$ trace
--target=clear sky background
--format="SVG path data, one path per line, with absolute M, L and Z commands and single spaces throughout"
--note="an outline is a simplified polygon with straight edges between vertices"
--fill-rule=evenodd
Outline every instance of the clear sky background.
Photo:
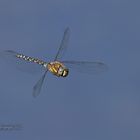
M 14 50 L 23 54 L 39 58 L 47 61 L 51 61 L 55 55 L 59 46 L 64 31 L 67 26 L 70 27 L 71 35 L 68 49 L 64 59 L 69 60 L 84 60 L 91 61 L 98 60 L 102 61 L 109 66 L 108 71 L 99 75 L 92 75 L 82 74 L 71 70 L 68 78 L 58 78 L 48 73 L 40 95 L 37 99 L 32 97 L 32 89 L 34 85 L 41 76 L 43 72 L 34 75 L 20 71 L 3 61 L 0 61 L 0 124 L 22 124 L 22 131 L 0 131 L 0 139 L 3 140 L 75 140 L 140 140 L 140 76 L 140 38 L 140 7 L 139 9 L 140 2 L 136 0 L 68 0 L 0 0 L 0 51 L 7 50 Z

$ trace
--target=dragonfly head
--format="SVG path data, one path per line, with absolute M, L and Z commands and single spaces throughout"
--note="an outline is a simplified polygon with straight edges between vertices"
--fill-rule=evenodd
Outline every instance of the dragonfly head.
M 60 67 L 58 72 L 61 77 L 66 77 L 68 75 L 69 71 L 67 68 Z
M 62 73 L 62 77 L 66 77 L 68 75 L 69 71 L 69 70 L 65 68 Z

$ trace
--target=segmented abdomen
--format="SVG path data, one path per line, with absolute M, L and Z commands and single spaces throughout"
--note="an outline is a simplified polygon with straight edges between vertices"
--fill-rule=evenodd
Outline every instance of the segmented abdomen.
M 22 54 L 17 54 L 16 57 L 20 59 L 22 59 L 26 61 L 37 63 L 37 64 L 45 66 L 46 64 L 47 63 L 43 61 L 36 58 L 31 58 L 33 57 L 26 56 Z

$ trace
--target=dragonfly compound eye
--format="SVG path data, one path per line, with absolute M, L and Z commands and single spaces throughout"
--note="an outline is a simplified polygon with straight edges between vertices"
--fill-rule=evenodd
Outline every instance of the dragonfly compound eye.
M 62 77 L 66 77 L 68 75 L 69 71 L 68 69 L 64 69 L 62 75 Z

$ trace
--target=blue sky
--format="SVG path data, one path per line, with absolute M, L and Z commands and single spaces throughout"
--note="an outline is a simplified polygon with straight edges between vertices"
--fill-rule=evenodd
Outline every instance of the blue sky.
M 71 32 L 70 40 L 68 49 L 64 59 L 69 60 L 85 60 L 90 61 L 101 60 L 109 66 L 108 71 L 99 75 L 92 75 L 82 74 L 71 70 L 68 78 L 58 78 L 50 74 L 48 74 L 45 80 L 40 96 L 35 99 L 32 96 L 32 88 L 43 73 L 33 74 L 29 74 L 18 70 L 5 62 L 0 60 L 1 66 L 0 79 L 0 124 L 22 124 L 23 128 L 21 131 L 0 131 L 0 138 L 4 140 L 18 139 L 23 140 L 31 139 L 38 140 L 38 139 L 45 140 L 103 140 L 139 140 L 140 136 L 139 132 L 140 128 L 140 85 L 139 87 L 140 79 L 139 73 L 140 69 L 139 61 L 140 43 L 139 35 L 140 33 L 140 19 L 139 15 L 140 11 L 139 6 L 140 2 L 135 0 L 134 1 L 122 0 L 97 0 L 75 0 L 67 1 L 61 0 L 57 1 L 53 0 L 23 0 L 0 0 L 0 51 L 7 50 L 14 50 L 23 54 L 39 58 L 47 61 L 51 61 L 55 55 L 59 46 L 64 31 L 67 26 L 70 28 Z

